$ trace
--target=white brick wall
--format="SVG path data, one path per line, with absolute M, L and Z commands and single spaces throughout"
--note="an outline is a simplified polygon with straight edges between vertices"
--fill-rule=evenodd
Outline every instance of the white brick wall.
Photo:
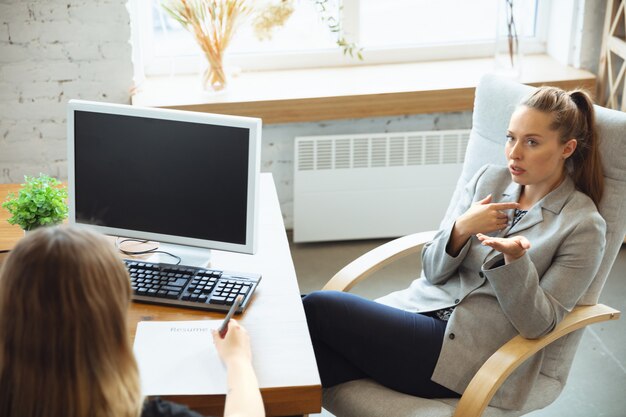
M 129 91 L 132 85 L 133 70 L 131 61 L 130 22 L 125 0 L 52 0 L 44 1 L 3 0 L 0 4 L 0 182 L 21 182 L 24 175 L 36 175 L 41 172 L 65 179 L 67 170 L 66 157 L 66 104 L 69 99 L 74 98 L 121 103 L 129 103 Z

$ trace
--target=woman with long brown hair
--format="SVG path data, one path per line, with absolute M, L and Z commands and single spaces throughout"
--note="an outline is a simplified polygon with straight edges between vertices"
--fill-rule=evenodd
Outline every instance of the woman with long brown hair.
M 158 399 L 142 399 L 138 370 L 128 333 L 127 315 L 131 297 L 130 279 L 122 262 L 105 238 L 91 231 L 62 226 L 41 229 L 31 233 L 19 242 L 6 260 L 0 273 L 0 415 L 7 417 L 84 417 L 199 416 L 188 408 Z M 249 340 L 246 331 L 233 319 L 224 340 L 213 334 L 217 350 L 227 367 L 229 393 L 226 398 L 225 415 L 264 416 L 263 406 L 251 359 Z
M 426 244 L 422 252 L 423 277 L 415 280 L 409 288 L 385 296 L 375 302 L 345 293 L 322 291 L 309 294 L 303 301 L 323 388 L 360 378 L 370 378 L 394 390 L 421 397 L 457 397 L 462 394 L 477 371 L 498 348 L 515 336 L 538 338 L 550 332 L 576 304 L 587 289 L 599 268 L 605 244 L 606 223 L 597 210 L 603 191 L 602 163 L 599 156 L 593 105 L 588 95 L 581 91 L 567 92 L 557 88 L 545 87 L 538 89 L 515 109 L 509 122 L 504 149 L 507 166 L 486 165 L 468 182 L 460 198 L 432 241 Z M 490 405 L 508 409 L 521 409 L 546 360 L 541 352 L 529 359 L 507 379 L 491 401 Z

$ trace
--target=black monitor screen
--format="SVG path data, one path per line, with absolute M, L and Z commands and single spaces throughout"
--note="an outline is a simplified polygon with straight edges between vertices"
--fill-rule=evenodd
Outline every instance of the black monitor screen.
M 75 203 L 77 221 L 101 226 L 239 244 L 244 244 L 246 237 L 246 209 L 248 190 L 249 131 L 245 128 L 83 111 L 75 111 L 74 116 Z

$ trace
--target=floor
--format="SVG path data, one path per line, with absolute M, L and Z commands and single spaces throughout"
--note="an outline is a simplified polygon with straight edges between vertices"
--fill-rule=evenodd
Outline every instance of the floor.
M 545 409 L 533 412 L 528 416 L 537 417 L 565 416 L 570 417 L 626 417 L 626 316 L 617 321 L 599 323 L 588 327 L 585 333 L 573 365 L 567 385 L 557 401 Z M 385 242 L 385 240 L 358 241 L 323 243 L 291 244 L 291 250 L 302 294 L 320 289 L 330 277 L 345 265 L 362 254 Z M 405 258 L 376 273 L 367 280 L 355 286 L 352 292 L 370 298 L 374 298 L 397 289 L 405 288 L 420 272 L 420 263 L 418 258 Z M 626 244 L 620 251 L 599 301 L 626 313 Z M 326 417 L 333 416 L 324 409 L 321 414 L 312 415 Z

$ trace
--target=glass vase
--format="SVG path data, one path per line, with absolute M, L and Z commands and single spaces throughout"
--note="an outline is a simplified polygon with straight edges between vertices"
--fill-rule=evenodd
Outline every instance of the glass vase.
M 218 92 L 224 90 L 227 84 L 227 76 L 224 68 L 222 56 L 223 56 L 220 50 L 219 53 L 215 53 L 210 56 L 207 53 L 207 61 L 208 63 L 202 75 L 202 86 L 205 92 Z
M 521 77 L 523 64 L 523 54 L 521 49 L 522 27 L 524 19 L 523 1 L 519 0 L 497 0 L 496 29 L 495 39 L 494 68 L 495 72 L 518 80 Z

